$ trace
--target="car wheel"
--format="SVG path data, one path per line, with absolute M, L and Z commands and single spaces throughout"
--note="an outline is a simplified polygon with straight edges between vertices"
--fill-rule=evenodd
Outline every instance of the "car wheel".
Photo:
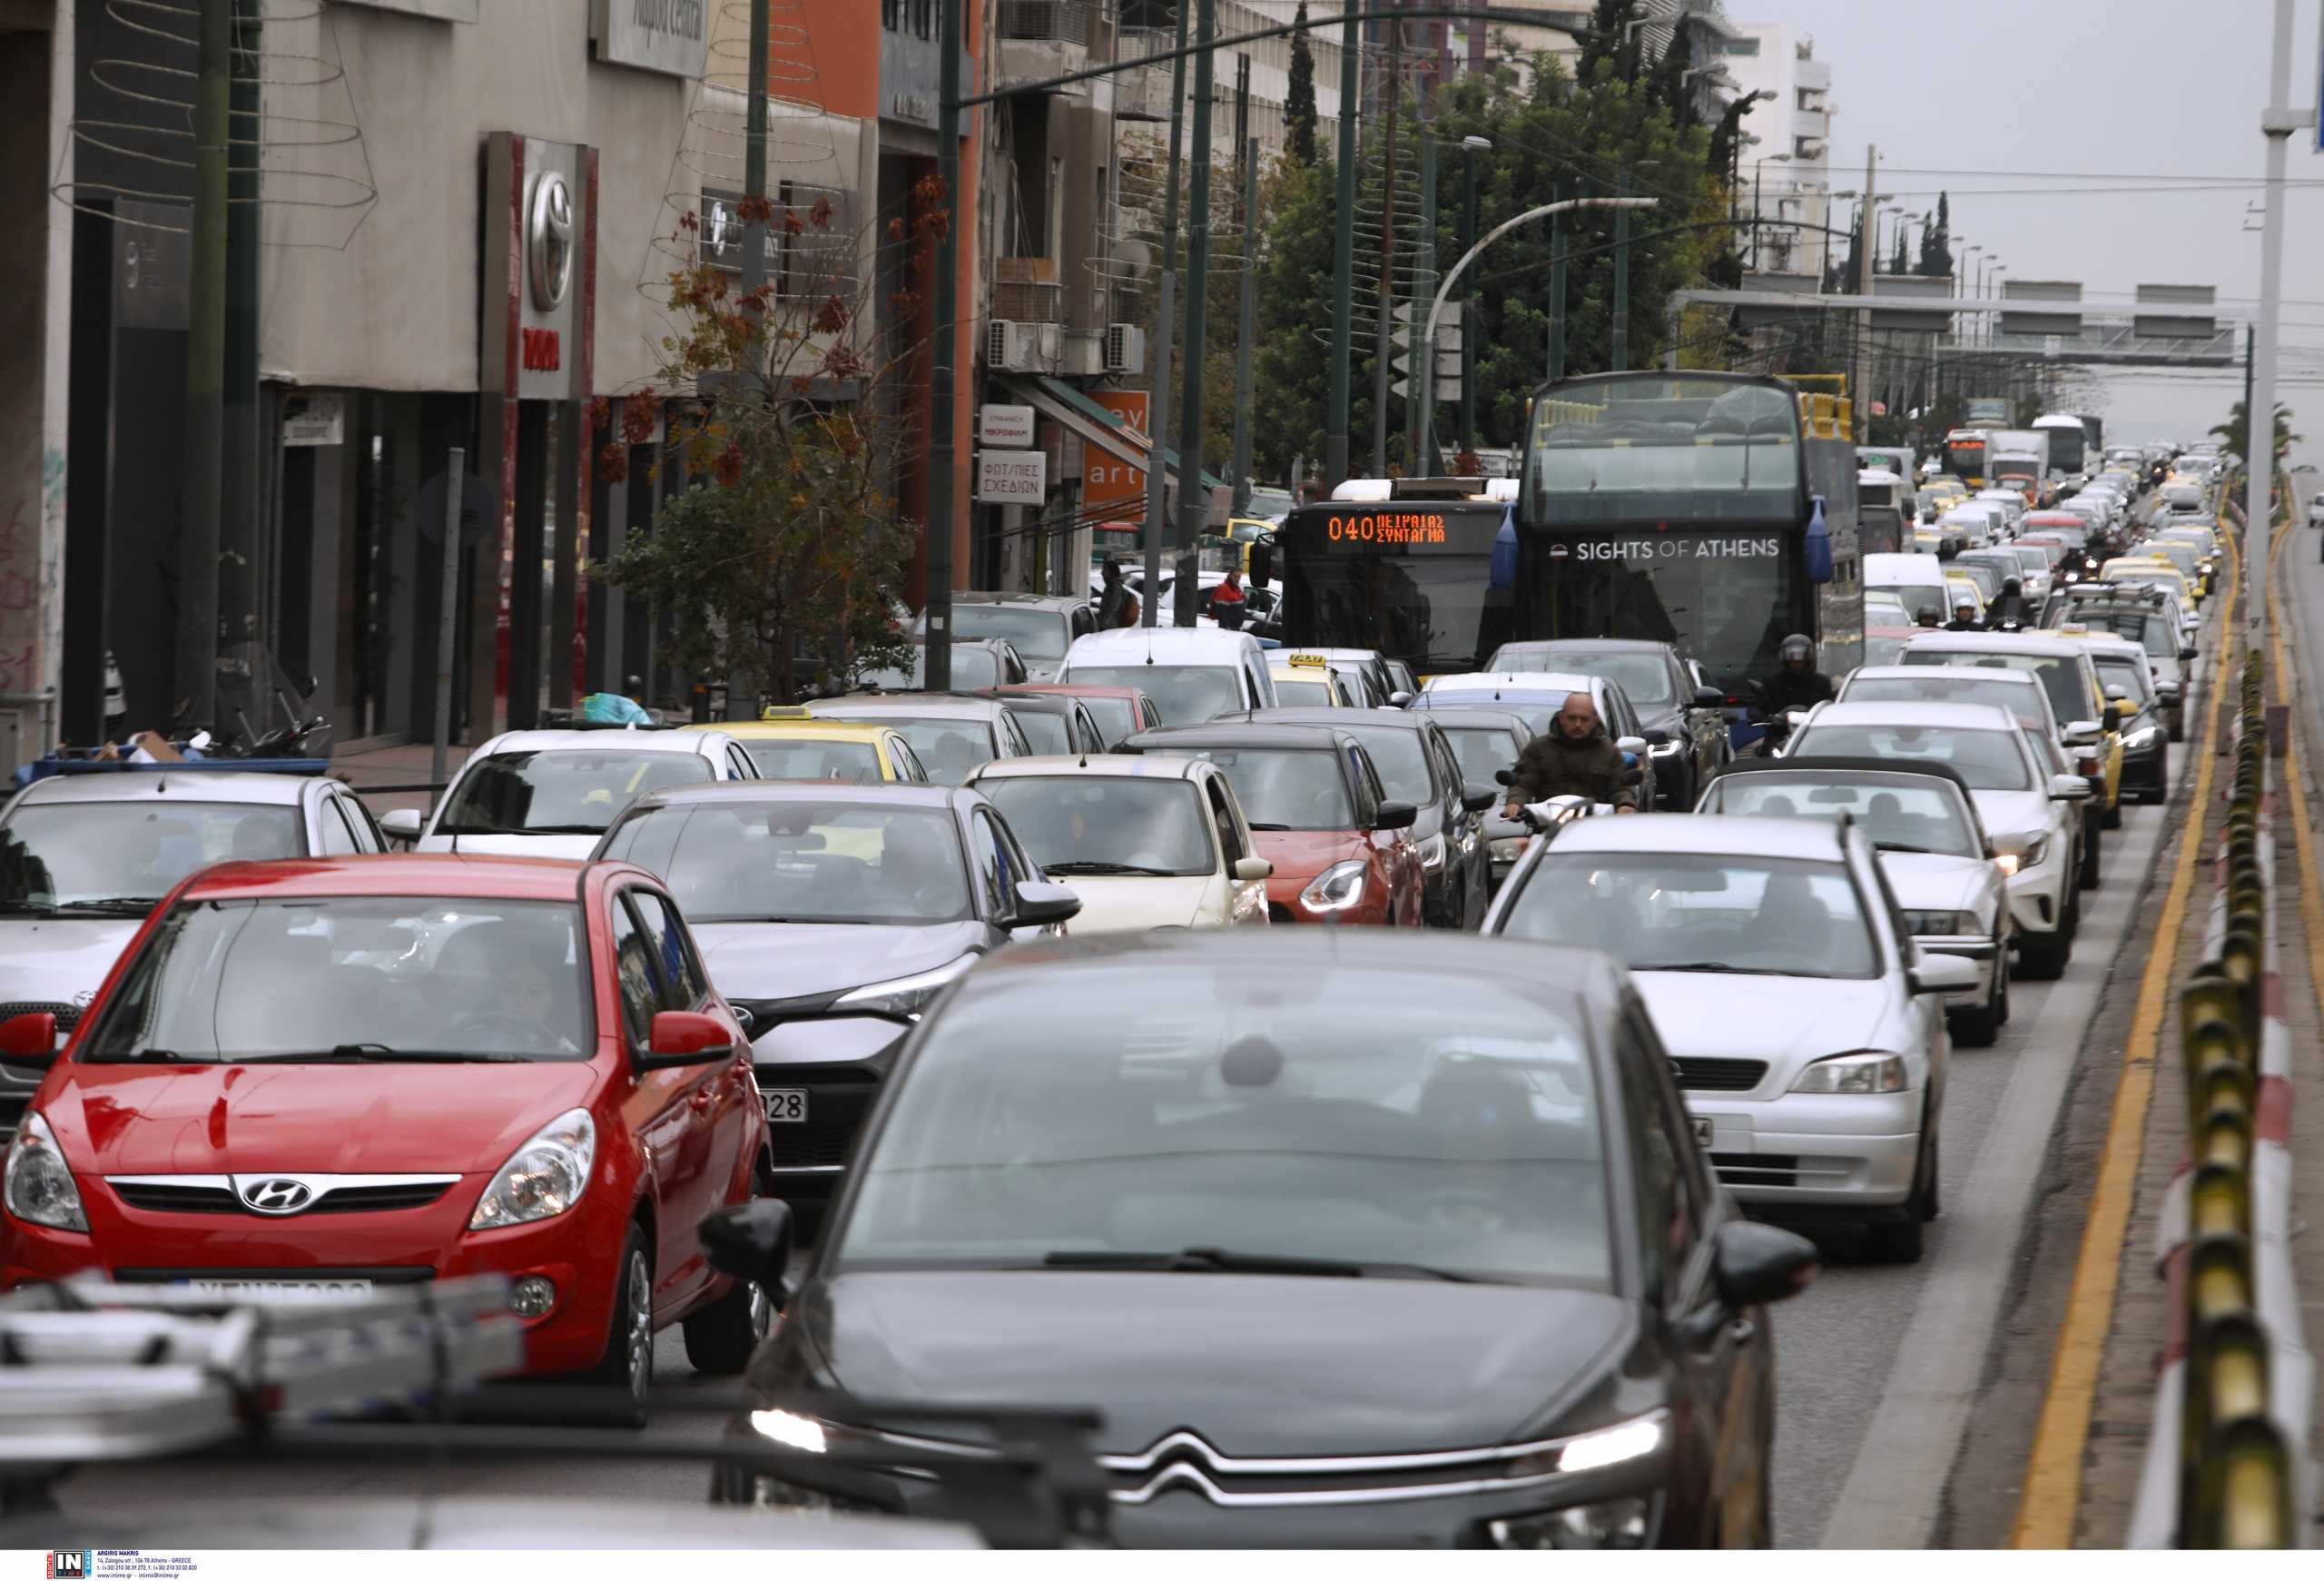
M 2083 849 L 2076 880 L 2079 889 L 2093 889 L 2099 887 L 2102 874 L 2102 837 L 2099 830 L 2105 825 L 2102 817 L 2091 830 Z
M 771 1298 L 757 1281 L 736 1281 L 724 1297 L 684 1318 L 683 1331 L 687 1359 L 699 1374 L 725 1377 L 742 1374 L 757 1348 L 772 1329 L 773 1310 Z
M 2012 1013 L 2011 984 L 2012 971 L 2010 962 L 2008 940 L 2004 934 L 1997 932 L 1995 937 L 1995 958 L 1999 965 L 2001 977 L 1999 1019 L 2002 1024 L 2008 1024 Z
M 610 1425 L 643 1428 L 646 1419 L 645 1398 L 650 1387 L 653 1360 L 652 1271 L 649 1243 L 643 1229 L 633 1222 L 624 1243 L 615 1277 L 615 1311 L 611 1319 L 605 1356 L 587 1381 L 609 1391 L 619 1391 L 619 1403 L 607 1403 L 602 1418 Z
M 2035 981 L 2055 980 L 2063 975 L 2071 954 L 2073 937 L 2066 917 L 2062 917 L 2057 927 L 2046 933 L 2022 934 L 2020 944 L 2020 963 L 2024 974 Z
M 1925 1224 L 1916 1197 L 1905 1205 L 1899 1219 L 1875 1223 L 1867 1227 L 1867 1245 L 1872 1257 L 1878 1260 L 1897 1263 L 1912 1263 L 1919 1261 L 1925 1251 Z
M 1941 1133 L 1932 1133 L 1927 1137 L 1925 1168 L 1921 1190 L 1915 1204 L 1922 1220 L 1933 1220 L 1939 1216 L 1941 1210 Z
M 2101 820 L 2102 826 L 2106 829 L 2117 829 L 2121 827 L 2122 817 L 2119 795 L 2116 802 L 2103 811 Z M 2095 887 L 2094 879 L 2091 886 Z
M 2006 953 L 1998 949 L 1985 1000 L 1979 1005 L 1953 1010 L 1948 1015 L 1955 1041 L 1969 1047 L 1991 1047 L 1997 1040 L 1999 1028 L 2007 1015 L 2006 980 L 2007 966 Z

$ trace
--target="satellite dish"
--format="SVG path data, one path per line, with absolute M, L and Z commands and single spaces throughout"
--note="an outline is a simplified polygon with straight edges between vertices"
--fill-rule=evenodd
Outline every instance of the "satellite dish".
M 1133 280 L 1143 280 L 1152 269 L 1153 249 L 1148 243 L 1134 237 L 1123 239 L 1117 247 L 1117 258 Z
M 460 540 L 464 547 L 472 547 L 485 540 L 487 525 L 497 518 L 493 493 L 476 474 L 464 473 L 462 481 Z M 446 507 L 446 475 L 438 473 L 423 484 L 413 502 L 414 524 L 424 540 L 434 544 L 442 542 Z

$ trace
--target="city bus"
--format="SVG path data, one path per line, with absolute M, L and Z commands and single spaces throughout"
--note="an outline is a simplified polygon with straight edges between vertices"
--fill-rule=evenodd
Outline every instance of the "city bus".
M 1985 487 L 1988 430 L 1981 428 L 1965 428 L 1948 431 L 1945 440 L 1944 471 L 1963 479 L 1973 491 Z
M 1502 642 L 1515 639 L 1517 539 L 1511 500 L 1491 497 L 1513 491 L 1482 479 L 1362 481 L 1340 491 L 1385 494 L 1388 498 L 1341 499 L 1295 507 L 1278 527 L 1265 568 L 1280 581 L 1283 638 L 1288 647 L 1373 648 L 1423 676 L 1474 671 Z M 1256 582 L 1264 556 L 1256 548 L 1250 557 Z

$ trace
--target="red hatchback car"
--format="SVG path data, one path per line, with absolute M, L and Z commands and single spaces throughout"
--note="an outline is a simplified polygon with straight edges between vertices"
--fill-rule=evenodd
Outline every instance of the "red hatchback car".
M 527 1373 L 583 1375 L 629 1390 L 636 1418 L 651 1372 L 654 1331 L 682 1321 L 689 1359 L 702 1371 L 739 1372 L 770 1324 L 767 1296 L 712 1270 L 697 1244 L 696 1223 L 714 1210 L 750 1200 L 769 1147 L 745 1037 L 707 978 L 675 904 L 653 874 L 624 864 L 404 855 L 223 865 L 194 874 L 160 904 L 120 958 L 61 1054 L 46 1013 L 0 1023 L 0 1060 L 47 1071 L 6 1153 L 0 1226 L 0 1290 L 82 1274 L 290 1296 L 489 1272 L 506 1274 L 528 1332 Z

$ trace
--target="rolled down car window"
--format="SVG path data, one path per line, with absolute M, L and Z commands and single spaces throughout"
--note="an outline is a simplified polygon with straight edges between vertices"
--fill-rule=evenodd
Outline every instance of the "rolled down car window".
M 1609 1290 L 1613 1279 L 1602 1099 L 1569 991 L 1481 978 L 1459 982 L 1459 1025 L 1400 977 L 1329 965 L 1290 983 L 1263 968 L 1206 964 L 1163 1018 L 1144 1017 L 1137 1039 L 1092 1040 L 1088 1029 L 1152 998 L 1150 965 L 977 978 L 930 1022 L 886 1123 L 855 1162 L 858 1197 L 834 1236 L 837 1270 L 1103 1265 L 1104 1259 L 1211 1248 L 1222 1254 L 1345 1260 L 1365 1270 L 1435 1269 L 1477 1278 Z

